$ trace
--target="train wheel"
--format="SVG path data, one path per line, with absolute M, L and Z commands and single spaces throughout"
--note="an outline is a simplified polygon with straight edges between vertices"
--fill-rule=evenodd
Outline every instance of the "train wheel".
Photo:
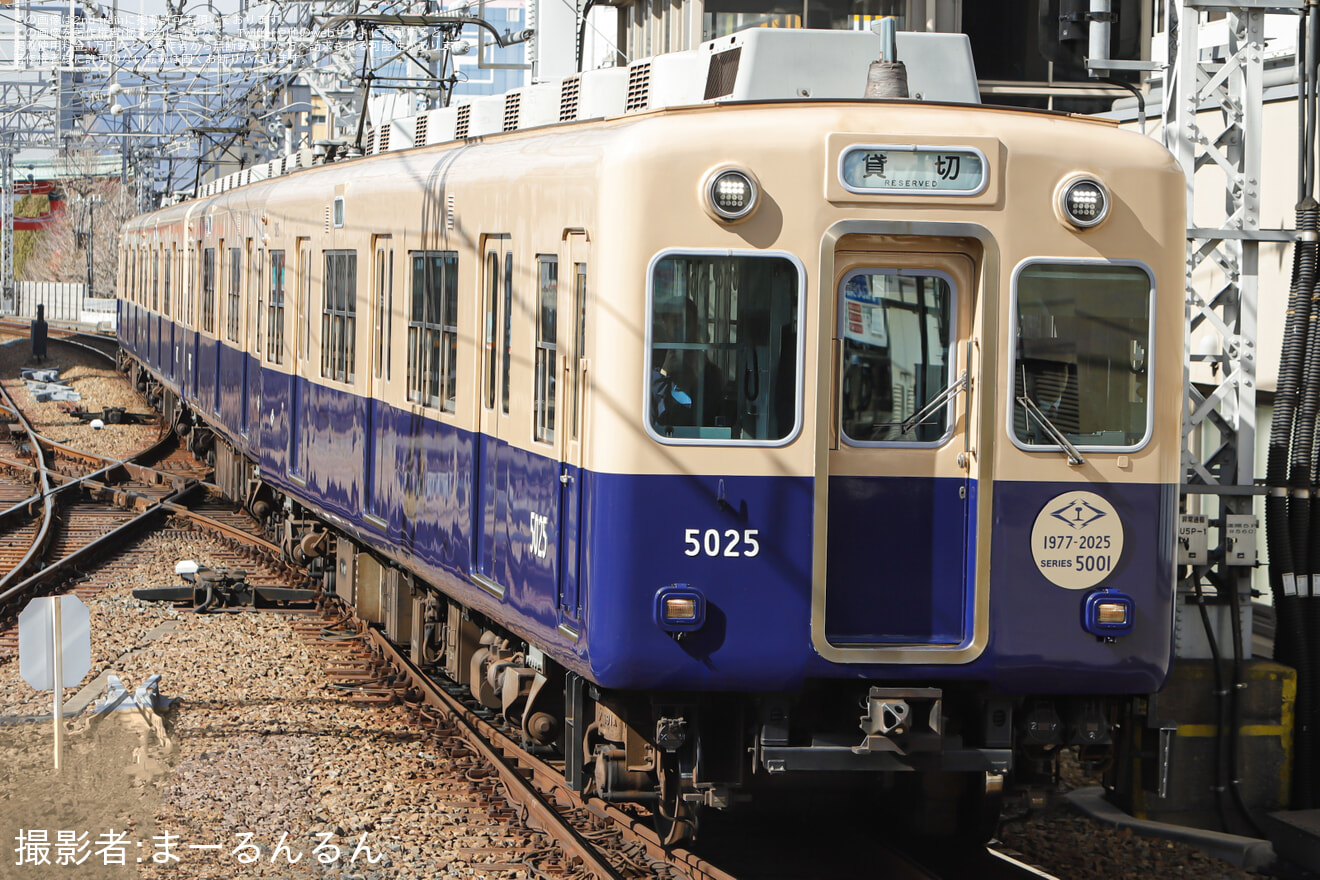
M 670 753 L 662 753 L 658 772 L 659 782 L 659 801 L 653 816 L 653 826 L 663 845 L 672 846 L 691 839 L 695 836 L 696 826 L 695 814 L 682 798 L 683 785 L 677 755 Z

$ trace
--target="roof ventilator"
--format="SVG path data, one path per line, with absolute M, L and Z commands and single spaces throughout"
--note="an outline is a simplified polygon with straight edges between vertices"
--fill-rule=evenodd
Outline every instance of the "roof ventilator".
M 559 122 L 569 122 L 577 119 L 581 84 L 581 76 L 571 76 L 564 79 L 561 88 L 561 93 L 559 117 Z
M 519 122 L 521 98 L 521 93 L 517 92 L 512 92 L 506 95 L 505 100 L 504 114 L 502 131 L 507 132 L 516 131 L 519 127 Z
M 632 66 L 629 70 L 629 80 L 627 97 L 625 103 L 625 112 L 630 112 L 646 110 L 649 104 L 650 62 L 642 62 Z
M 703 100 L 710 100 L 731 95 L 734 91 L 742 48 L 740 45 L 732 49 L 712 55 L 709 64 Z

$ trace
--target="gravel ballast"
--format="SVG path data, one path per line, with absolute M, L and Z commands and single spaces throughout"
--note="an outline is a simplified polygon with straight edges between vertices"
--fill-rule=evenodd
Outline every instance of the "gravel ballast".
M 107 407 L 121 407 L 130 412 L 141 413 L 148 412 L 147 405 L 110 363 L 92 354 L 51 340 L 47 358 L 39 365 L 31 360 L 29 341 L 25 338 L 0 336 L 0 381 L 36 430 L 48 438 L 81 450 L 117 460 L 122 460 L 150 446 L 159 434 L 158 425 L 108 425 L 101 429 L 95 429 L 61 410 L 57 402 L 37 402 L 33 400 L 20 376 L 20 370 L 25 367 L 55 368 L 60 370 L 60 378 L 82 395 L 77 405 L 91 412 L 99 412 Z

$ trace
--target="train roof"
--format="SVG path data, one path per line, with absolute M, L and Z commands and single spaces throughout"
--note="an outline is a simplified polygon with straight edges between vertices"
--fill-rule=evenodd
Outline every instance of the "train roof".
M 671 108 L 748 103 L 862 100 L 870 63 L 880 58 L 881 37 L 869 31 L 752 28 L 703 43 L 699 48 L 635 61 L 627 66 L 595 70 L 515 89 L 501 95 L 459 98 L 452 106 L 380 122 L 369 129 L 363 152 L 371 155 L 530 129 L 639 114 Z M 969 41 L 965 34 L 899 32 L 897 36 L 898 57 L 906 64 L 911 100 L 947 104 L 979 104 L 979 91 Z M 199 188 L 198 197 L 209 197 L 234 188 L 325 163 L 328 158 L 355 157 L 320 141 L 317 147 L 303 149 L 215 180 Z

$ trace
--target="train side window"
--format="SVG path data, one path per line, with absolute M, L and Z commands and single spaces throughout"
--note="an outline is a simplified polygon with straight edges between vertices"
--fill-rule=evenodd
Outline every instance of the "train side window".
M 537 329 L 534 362 L 534 401 L 533 414 L 534 440 L 553 444 L 555 437 L 556 347 L 558 288 L 558 261 L 556 256 L 538 255 L 538 295 L 536 313 Z
M 283 364 L 283 356 L 285 317 L 285 251 L 281 249 L 269 251 L 269 296 L 267 318 L 267 360 L 275 364 Z
M 661 442 L 721 444 L 734 443 L 784 443 L 797 434 L 801 420 L 800 336 L 803 270 L 799 261 L 784 255 L 705 253 L 664 255 L 652 262 L 647 333 L 648 431 Z
M 458 313 L 458 285 L 457 252 L 448 252 L 444 255 L 443 268 L 443 325 L 441 346 L 444 364 L 443 395 L 443 409 L 449 412 L 456 412 Z
M 187 265 L 184 272 L 182 290 L 184 301 L 182 318 L 184 323 L 191 328 L 195 328 L 194 301 L 197 296 L 197 286 L 195 273 L 198 262 L 198 250 L 196 246 L 190 245 L 187 251 Z
M 411 252 L 412 292 L 409 315 L 408 344 L 408 400 L 452 412 L 456 410 L 457 296 L 457 251 L 437 252 Z
M 392 304 L 394 265 L 394 255 L 393 248 L 388 246 L 389 239 L 385 237 L 377 247 L 375 273 L 376 284 L 373 326 L 374 345 L 373 350 L 373 374 L 375 378 L 389 380 L 390 372 L 392 325 Z
M 1020 266 L 1014 276 L 1013 299 L 1016 330 L 1012 344 L 1013 386 L 1009 431 L 1014 443 L 1023 449 L 1058 448 L 1045 421 L 1081 450 L 1133 451 L 1146 443 L 1150 429 L 1152 400 L 1149 387 L 1150 355 L 1154 344 L 1152 314 L 1154 303 L 1153 277 L 1144 265 L 1079 261 L 1037 261 Z M 1023 399 L 1030 401 L 1038 412 L 1030 412 Z
M 298 322 L 297 335 L 297 359 L 307 360 L 310 356 L 309 340 L 311 317 L 311 252 L 308 238 L 300 237 L 297 241 L 298 263 L 298 275 L 296 283 L 297 306 L 296 313 Z
M 263 283 L 265 267 L 265 249 L 251 239 L 247 239 L 245 257 L 248 271 L 245 276 L 243 295 L 244 310 L 242 342 L 246 350 L 251 352 L 256 358 L 261 359 L 264 344 L 263 322 L 266 303 L 266 291 Z
M 393 312 L 394 268 L 394 248 L 390 247 L 386 255 L 388 275 L 385 297 L 385 326 L 384 377 L 387 382 L 391 381 L 392 369 Z
M 249 317 L 245 322 L 250 342 L 250 349 L 260 360 L 263 351 L 265 338 L 263 325 L 266 308 L 266 289 L 264 283 L 265 259 L 266 250 L 258 248 L 255 253 L 255 262 L 252 261 L 251 241 L 249 239 L 249 257 L 251 270 L 250 279 L 245 296 L 247 300 Z
M 323 285 L 323 306 L 321 375 L 325 377 L 352 384 L 355 378 L 356 297 L 356 251 L 325 251 L 325 281 Z
M 495 406 L 496 369 L 495 340 L 498 317 L 499 266 L 498 255 L 495 251 L 489 251 L 487 257 L 488 265 L 487 269 L 488 287 L 486 293 L 486 301 L 484 325 L 484 340 L 487 367 L 485 405 L 488 410 Z
M 215 248 L 205 248 L 202 253 L 200 317 L 201 329 L 205 332 L 214 333 L 216 271 L 216 255 Z
M 185 304 L 184 291 L 184 278 L 183 267 L 184 255 L 177 244 L 171 246 L 172 257 L 171 262 L 173 269 L 173 276 L 172 287 L 174 291 L 174 303 L 172 315 L 178 318 Z
M 242 249 L 237 247 L 230 247 L 229 252 L 229 261 L 226 293 L 226 338 L 236 343 L 239 339 L 240 317 L 240 300 L 242 276 Z
M 503 293 L 504 331 L 504 345 L 502 365 L 502 413 L 506 415 L 510 413 L 510 386 L 512 341 L 513 256 L 512 251 L 507 251 L 505 255 L 505 267 Z
M 579 360 L 579 364 L 573 365 L 571 391 L 572 402 L 571 419 L 572 436 L 574 440 L 579 439 L 580 429 L 580 402 L 582 390 L 580 386 L 582 373 L 580 362 L 584 356 L 586 317 L 586 292 L 587 276 L 585 263 L 575 263 L 574 318 L 574 334 L 573 355 Z
M 838 318 L 844 365 L 840 384 L 842 433 L 846 443 L 856 446 L 876 444 L 937 444 L 946 440 L 951 427 L 950 405 L 941 407 L 918 423 L 913 417 L 947 389 L 950 381 L 952 333 L 955 316 L 955 293 L 950 277 L 937 271 L 866 268 L 848 273 L 840 284 Z

